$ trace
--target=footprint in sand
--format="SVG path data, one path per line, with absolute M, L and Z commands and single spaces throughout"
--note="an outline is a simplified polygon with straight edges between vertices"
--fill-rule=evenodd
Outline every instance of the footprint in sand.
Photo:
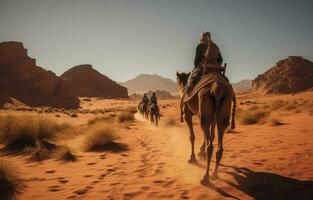
M 87 193 L 87 189 L 85 187 L 84 189 L 80 189 L 73 192 L 74 193 L 78 195 L 82 195 Z
M 137 196 L 143 193 L 142 191 L 136 191 L 134 192 L 128 192 L 123 194 L 125 195 L 123 195 L 125 200 L 128 200 L 133 199 Z
M 57 192 L 62 190 L 62 187 L 61 189 L 59 185 L 54 185 L 52 186 L 51 186 L 47 189 L 52 192 Z
M 57 181 L 63 184 L 67 183 L 69 181 L 65 179 L 62 179 Z
M 68 199 L 72 199 L 78 197 L 76 195 L 72 195 L 68 197 L 66 198 Z
M 91 163 L 86 163 L 86 165 L 95 165 L 97 163 L 95 162 L 89 162 Z
M 262 166 L 264 164 L 260 162 L 253 162 L 254 165 L 257 165 Z
M 107 175 L 108 174 L 104 173 L 102 174 L 97 178 L 100 180 L 104 179 L 105 175 L 106 177 Z
M 189 192 L 186 190 L 181 193 L 181 198 L 186 199 L 190 198 L 189 197 Z
M 54 173 L 55 173 L 55 170 L 49 170 L 44 173 L 51 173 L 49 174 Z
M 163 183 L 165 181 L 161 180 L 154 180 L 153 183 L 160 184 L 158 183 Z

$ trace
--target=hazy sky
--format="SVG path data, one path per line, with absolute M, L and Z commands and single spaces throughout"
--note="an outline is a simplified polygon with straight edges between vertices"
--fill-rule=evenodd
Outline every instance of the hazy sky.
M 66 70 L 75 65 L 86 63 L 92 64 L 99 71 L 117 81 L 124 81 L 132 78 L 141 73 L 153 73 L 174 79 L 176 71 L 190 71 L 193 67 L 193 63 L 195 48 L 199 40 L 199 34 L 203 31 L 210 31 L 213 36 L 213 40 L 219 45 L 225 61 L 229 64 L 227 74 L 231 81 L 238 81 L 242 79 L 252 79 L 272 66 L 279 60 L 290 55 L 300 55 L 313 61 L 313 0 L 307 0 L 144 0 L 0 0 L 0 41 L 21 41 L 28 50 L 29 55 L 37 60 L 37 65 L 51 70 L 60 75 Z

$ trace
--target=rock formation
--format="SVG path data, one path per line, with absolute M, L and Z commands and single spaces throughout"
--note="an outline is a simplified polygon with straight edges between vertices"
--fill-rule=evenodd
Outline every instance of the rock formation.
M 265 94 L 288 93 L 291 93 L 307 89 L 313 87 L 313 64 L 312 62 L 301 57 L 295 56 L 289 56 L 287 59 L 281 60 L 273 67 L 267 71 L 263 74 L 259 75 L 252 83 L 252 92 L 255 92 Z
M 30 106 L 47 106 L 67 108 L 75 108 L 79 107 L 79 99 L 70 93 L 61 79 L 56 76 L 53 72 L 44 69 L 36 65 L 36 60 L 31 58 L 27 54 L 27 49 L 24 48 L 22 43 L 18 42 L 2 42 L 0 45 L 0 95 L 8 97 L 12 97 Z
M 118 98 L 127 98 L 128 96 L 127 88 L 123 87 L 99 72 L 92 68 L 92 66 L 88 64 L 81 65 L 75 66 L 63 73 L 60 77 L 65 83 L 67 87 L 71 90 L 71 92 L 77 96 L 86 97 L 95 97 Z

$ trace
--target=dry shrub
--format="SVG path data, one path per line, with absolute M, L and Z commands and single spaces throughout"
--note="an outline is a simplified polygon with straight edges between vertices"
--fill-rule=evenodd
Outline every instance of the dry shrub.
M 54 153 L 54 157 L 58 160 L 66 162 L 72 162 L 77 161 L 77 157 L 71 149 L 67 146 L 60 146 L 56 152 Z
M 280 99 L 276 100 L 275 100 L 271 102 L 270 101 L 269 107 L 270 105 L 269 109 L 272 110 L 276 110 L 280 109 L 286 105 L 286 102 Z
M 128 107 L 123 111 L 128 112 L 132 114 L 135 114 L 137 111 L 137 107 Z
M 243 111 L 239 119 L 242 124 L 247 125 L 255 124 L 259 123 L 264 122 L 264 119 L 270 114 L 268 113 L 270 112 L 258 109 L 257 109 L 255 110 L 249 110 Z
M 117 114 L 117 120 L 119 123 L 123 123 L 132 122 L 135 120 L 134 113 L 131 112 L 127 110 L 124 110 Z
M 20 174 L 18 170 L 11 163 L 6 160 L 0 159 L 0 199 L 7 200 L 12 200 L 17 198 L 17 195 L 21 193 L 24 187 L 24 185 L 23 181 L 20 177 Z
M 278 119 L 274 117 L 273 117 L 269 120 L 271 125 L 274 126 L 280 126 L 284 124 Z
M 57 145 L 52 143 L 57 139 L 58 134 L 62 135 L 64 133 L 72 127 L 66 124 L 58 124 L 54 121 L 48 118 L 44 118 L 36 116 L 27 115 L 19 116 L 10 115 L 6 115 L 1 117 L 0 122 L 0 141 L 4 146 L 3 150 L 7 152 L 25 153 L 30 155 L 30 159 L 38 161 L 50 158 L 54 152 L 57 148 Z
M 92 119 L 89 120 L 88 123 L 90 125 L 100 122 L 107 123 L 113 123 L 115 119 L 116 114 L 113 118 L 112 115 L 106 115 L 101 117 L 96 117 Z
M 86 135 L 82 146 L 84 151 L 100 151 L 109 150 L 113 151 L 117 150 L 118 146 L 117 139 L 118 141 L 119 137 L 116 132 L 116 128 L 110 124 L 98 123 L 97 123 L 88 127 Z

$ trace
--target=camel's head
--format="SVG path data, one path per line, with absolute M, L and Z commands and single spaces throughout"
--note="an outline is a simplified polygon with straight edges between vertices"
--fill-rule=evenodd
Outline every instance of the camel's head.
M 182 97 L 183 92 L 185 88 L 186 83 L 187 85 L 188 78 L 190 74 L 191 73 L 180 73 L 176 72 L 176 76 L 177 76 L 176 78 L 178 87 L 180 92 L 180 96 Z

